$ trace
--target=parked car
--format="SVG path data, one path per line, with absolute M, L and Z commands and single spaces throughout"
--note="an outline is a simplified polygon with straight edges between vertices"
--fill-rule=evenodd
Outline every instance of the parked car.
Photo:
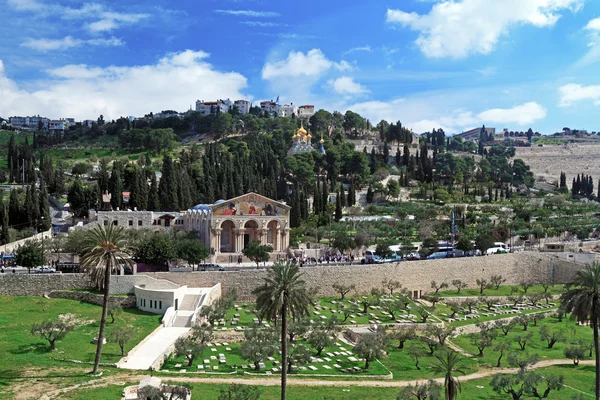
M 420 260 L 421 258 L 420 254 L 418 253 L 411 253 L 405 256 L 406 261 L 407 260 L 410 261 Z
M 444 259 L 448 257 L 449 253 L 447 252 L 435 252 L 433 253 L 426 258 L 428 259 Z
M 36 273 L 55 273 L 56 271 L 54 268 L 46 266 L 39 266 L 33 270 L 35 274 Z

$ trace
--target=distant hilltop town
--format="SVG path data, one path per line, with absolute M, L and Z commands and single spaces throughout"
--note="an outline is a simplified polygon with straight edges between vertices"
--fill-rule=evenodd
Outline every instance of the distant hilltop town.
M 284 117 L 311 118 L 315 113 L 315 105 L 305 105 L 297 106 L 292 103 L 288 104 L 280 105 L 278 101 L 261 101 L 258 106 L 253 106 L 251 102 L 247 100 L 240 100 L 221 99 L 213 101 L 196 100 L 195 109 L 191 109 L 183 113 L 171 110 L 163 111 L 159 113 L 151 113 L 141 117 L 128 116 L 128 120 L 153 119 L 151 120 L 175 117 L 183 118 L 185 115 L 195 111 L 204 116 L 235 111 L 242 115 L 252 113 L 264 115 L 268 114 L 271 117 Z M 89 120 L 77 121 L 73 118 L 61 118 L 56 120 L 36 115 L 38 116 L 13 116 L 3 123 L 13 127 L 28 130 L 46 131 L 52 134 L 62 134 L 70 127 L 79 122 L 85 127 L 91 128 L 93 123 L 97 120 Z

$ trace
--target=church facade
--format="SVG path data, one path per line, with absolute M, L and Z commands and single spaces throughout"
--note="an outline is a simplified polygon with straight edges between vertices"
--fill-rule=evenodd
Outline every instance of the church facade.
M 273 248 L 272 259 L 285 258 L 289 248 L 289 230 L 290 206 L 255 193 L 249 193 L 232 199 L 218 201 L 213 204 L 200 204 L 187 211 L 171 212 L 135 211 L 130 210 L 104 211 L 90 211 L 90 222 L 84 228 L 89 229 L 99 225 L 109 225 L 122 226 L 129 229 L 151 229 L 157 231 L 181 231 L 196 232 L 198 239 L 211 249 L 215 262 L 236 262 L 246 245 L 255 240 L 264 245 L 269 245 Z

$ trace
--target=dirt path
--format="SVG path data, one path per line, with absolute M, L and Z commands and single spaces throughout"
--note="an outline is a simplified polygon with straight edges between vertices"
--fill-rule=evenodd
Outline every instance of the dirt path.
M 296 378 L 292 375 L 288 380 L 288 386 L 323 386 L 346 387 L 354 386 L 367 387 L 402 387 L 427 382 L 427 379 L 404 381 L 380 380 L 323 380 L 307 378 Z M 99 379 L 46 393 L 38 400 L 49 400 L 59 398 L 61 394 L 79 389 L 86 389 L 116 385 L 125 385 L 131 382 L 137 382 L 150 376 L 144 375 L 122 374 Z M 280 386 L 280 378 L 276 376 L 269 378 L 244 378 L 190 377 L 174 375 L 163 378 L 175 382 L 222 384 L 243 384 L 261 386 Z M 507 374 L 514 374 L 518 372 L 518 368 L 502 368 L 485 370 L 469 375 L 459 377 L 460 381 L 468 381 L 492 376 L 500 373 Z M 548 360 L 542 361 L 528 368 L 532 370 L 551 366 L 572 364 L 572 360 Z M 580 361 L 580 365 L 595 365 L 593 360 Z M 443 384 L 443 378 L 436 378 L 437 382 Z

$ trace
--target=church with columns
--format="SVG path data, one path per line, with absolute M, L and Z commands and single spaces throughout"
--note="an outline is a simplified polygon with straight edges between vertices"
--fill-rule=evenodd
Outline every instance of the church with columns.
M 273 200 L 255 193 L 250 193 L 228 200 L 220 200 L 211 205 L 201 204 L 186 212 L 183 218 L 184 229 L 198 231 L 201 238 L 214 254 L 216 262 L 234 262 L 242 255 L 242 251 L 248 243 L 255 241 L 273 248 L 271 259 L 282 258 L 286 257 L 289 245 L 289 228 L 290 207 L 284 203 Z

